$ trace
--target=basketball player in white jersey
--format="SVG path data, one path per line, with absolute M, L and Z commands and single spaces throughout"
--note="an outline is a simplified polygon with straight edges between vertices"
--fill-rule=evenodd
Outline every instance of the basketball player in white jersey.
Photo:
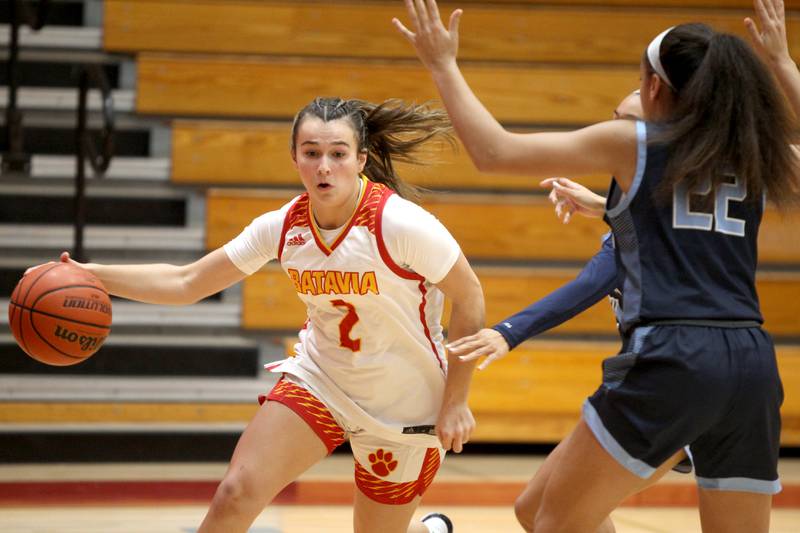
M 293 124 L 291 154 L 306 192 L 276 211 L 257 217 L 238 237 L 190 265 L 81 265 L 101 279 L 111 294 L 144 302 L 178 305 L 192 303 L 234 284 L 272 260 L 278 260 L 308 311 L 294 358 L 268 365 L 268 370 L 283 374 L 273 390 L 259 399 L 264 404 L 244 431 L 199 532 L 245 532 L 264 507 L 287 485 L 349 438 L 354 454 L 356 486 L 353 529 L 358 532 L 386 532 L 449 533 L 453 526 L 445 516 L 434 513 L 411 525 L 413 514 L 449 448 L 459 453 L 475 426 L 466 400 L 474 364 L 445 356 L 441 318 L 445 295 L 453 302 L 448 335 L 457 338 L 477 332 L 484 323 L 484 303 L 480 284 L 454 239 L 436 218 L 401 196 L 416 192 L 396 176 L 392 159 L 414 162 L 413 151 L 430 140 L 449 136 L 450 127 L 445 112 L 389 101 L 379 106 L 356 100 L 318 98 L 299 112 Z

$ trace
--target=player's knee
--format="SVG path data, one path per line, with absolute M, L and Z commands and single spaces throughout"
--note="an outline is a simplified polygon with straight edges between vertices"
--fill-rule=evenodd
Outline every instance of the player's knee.
M 257 504 L 256 500 L 259 500 L 259 491 L 257 490 L 255 481 L 245 473 L 227 474 L 218 487 L 213 500 L 213 505 L 221 510 L 228 510 L 232 512 L 237 512 Z
M 536 509 L 538 502 L 532 502 L 528 499 L 524 499 L 524 495 L 517 498 L 514 505 L 514 512 L 519 523 L 525 531 L 529 533 L 533 531 L 535 515 L 536 515 Z

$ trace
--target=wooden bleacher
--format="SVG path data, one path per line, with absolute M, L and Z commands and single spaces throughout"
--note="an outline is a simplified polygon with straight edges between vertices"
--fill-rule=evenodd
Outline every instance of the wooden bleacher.
M 172 130 L 172 181 L 177 184 L 194 185 L 224 185 L 297 186 L 299 178 L 289 156 L 291 125 L 287 122 L 245 122 L 181 120 L 174 122 Z M 400 175 L 409 182 L 430 189 L 455 191 L 467 189 L 512 190 L 536 190 L 539 180 L 519 175 L 487 175 L 477 171 L 463 148 L 454 149 L 445 144 L 434 154 L 432 149 L 421 156 L 426 166 L 397 165 Z M 597 176 L 581 177 L 580 182 L 594 190 L 605 192 L 609 183 L 609 176 Z
M 589 342 L 537 340 L 524 343 L 504 358 L 495 362 L 485 371 L 476 372 L 471 389 L 470 405 L 478 423 L 472 441 L 533 442 L 554 442 L 561 439 L 576 423 L 583 400 L 596 389 L 601 379 L 601 360 L 618 352 L 619 344 L 615 342 Z M 29 401 L 7 402 L 0 414 L 0 424 L 39 424 L 94 423 L 112 420 L 118 424 L 216 424 L 247 423 L 257 410 L 255 398 L 250 402 L 229 403 L 207 402 L 178 403 L 138 402 L 49 402 Z M 779 345 L 777 352 L 786 397 L 782 409 L 782 444 L 792 446 L 800 445 L 800 373 L 800 347 Z M 290 346 L 294 341 L 290 338 L 286 343 Z
M 401 2 L 335 2 L 335 8 L 326 9 L 317 2 L 305 1 L 283 2 L 268 1 L 188 2 L 179 0 L 153 2 L 110 0 L 105 3 L 104 42 L 106 49 L 118 51 L 166 51 L 320 57 L 415 58 L 412 48 L 391 25 L 392 17 L 409 20 Z M 648 42 L 666 27 L 701 18 L 718 29 L 745 36 L 741 10 L 731 9 L 733 1 L 701 2 L 656 0 L 649 2 L 627 1 L 625 7 L 606 7 L 611 2 L 596 2 L 599 6 L 587 7 L 564 1 L 566 6 L 493 5 L 489 3 L 444 3 L 441 10 L 449 12 L 457 5 L 466 11 L 462 18 L 459 57 L 465 61 L 637 64 Z M 655 16 L 645 3 L 675 6 Z M 729 8 L 702 12 L 692 8 L 692 4 Z M 791 33 L 800 22 L 795 15 L 788 20 Z M 800 43 L 793 42 L 793 52 L 800 52 Z M 745 0 L 744 7 L 751 8 L 753 2 Z
M 391 96 L 419 102 L 438 98 L 429 76 L 414 57 L 412 48 L 389 23 L 393 16 L 407 19 L 401 2 L 224 0 L 105 0 L 104 45 L 108 51 L 138 52 L 137 112 L 204 119 L 175 121 L 172 140 L 172 182 L 195 186 L 260 185 L 262 190 L 212 189 L 207 196 L 207 247 L 216 248 L 238 233 L 253 217 L 284 204 L 294 194 L 273 189 L 299 186 L 288 152 L 290 121 L 296 111 L 317 95 L 339 95 L 381 102 Z M 444 3 L 443 10 L 464 7 L 460 47 L 461 66 L 473 89 L 500 121 L 517 127 L 566 129 L 609 118 L 618 101 L 638 85 L 638 65 L 643 48 L 661 29 L 683 21 L 704 20 L 718 28 L 744 35 L 742 18 L 751 12 L 752 0 L 582 0 L 580 6 L 569 0 L 467 0 Z M 559 225 L 546 198 L 507 194 L 517 190 L 536 190 L 536 180 L 519 176 L 488 176 L 477 173 L 462 150 L 457 156 L 443 151 L 440 162 L 428 168 L 408 168 L 407 180 L 428 188 L 458 192 L 469 189 L 500 192 L 493 195 L 429 195 L 423 204 L 453 232 L 480 275 L 487 297 L 487 323 L 495 323 L 572 278 L 578 270 L 563 263 L 579 264 L 597 251 L 604 224 L 578 217 L 566 226 Z M 603 302 L 554 331 L 568 340 L 539 340 L 526 343 L 508 357 L 475 376 L 471 404 L 479 422 L 475 441 L 555 442 L 577 421 L 581 401 L 600 383 L 600 359 L 615 352 L 618 343 L 582 341 L 582 335 L 615 335 L 608 303 Z M 760 274 L 759 287 L 768 328 L 779 337 L 800 339 L 800 238 L 793 230 L 800 221 L 798 212 L 783 217 L 769 210 L 763 224 L 759 244 L 762 263 L 778 269 Z M 243 327 L 282 334 L 297 329 L 305 313 L 281 270 L 269 266 L 246 280 L 243 293 Z M 255 406 L 234 404 L 220 410 L 200 402 L 198 408 L 142 409 L 130 404 L 116 409 L 125 416 L 149 421 L 247 421 Z M 781 345 L 778 350 L 785 391 L 783 444 L 800 446 L 800 346 Z M 66 421 L 107 416 L 114 406 L 71 405 L 58 412 Z M 35 406 L 21 404 L 5 414 L 17 423 L 54 416 Z M 582 181 L 601 193 L 607 187 L 608 177 L 594 176 Z M 800 31 L 800 11 L 791 11 L 788 18 L 790 35 Z M 512 266 L 492 267 L 480 263 L 485 260 L 502 261 Z M 800 58 L 800 41 L 791 40 L 792 52 Z M 788 9 L 800 10 L 800 0 L 787 0 Z
M 496 440 L 501 437 L 506 441 L 526 442 L 534 435 L 537 441 L 559 441 L 578 421 L 580 407 L 584 399 L 596 390 L 602 378 L 601 361 L 619 351 L 619 343 L 529 341 L 483 371 L 475 372 L 469 402 L 478 423 L 474 440 Z M 779 345 L 777 350 L 779 366 L 786 395 L 782 410 L 782 445 L 800 446 L 800 347 Z
M 561 225 L 553 213 L 552 205 L 545 197 L 513 195 L 465 195 L 443 194 L 427 196 L 421 204 L 439 218 L 457 239 L 468 258 L 539 261 L 585 261 L 598 251 L 601 237 L 608 229 L 602 222 L 576 216 L 568 225 Z M 207 195 L 206 247 L 210 250 L 219 247 L 235 236 L 254 218 L 268 211 L 277 209 L 293 197 L 292 193 L 253 189 L 211 189 Z M 763 221 L 759 243 L 761 264 L 800 264 L 800 236 L 793 229 L 800 221 L 800 211 L 784 215 L 770 211 Z
M 144 114 L 201 116 L 278 118 L 289 119 L 317 95 L 334 95 L 380 102 L 390 97 L 419 102 L 434 100 L 438 96 L 429 75 L 417 62 L 389 60 L 371 62 L 367 65 L 355 59 L 275 58 L 260 56 L 225 56 L 142 53 L 138 61 L 137 111 Z M 580 125 L 608 119 L 619 101 L 638 86 L 638 68 L 634 66 L 606 67 L 594 66 L 570 67 L 554 66 L 530 68 L 522 65 L 466 64 L 463 69 L 465 76 L 485 104 L 500 121 L 515 124 L 551 124 Z
M 476 265 L 475 270 L 482 284 L 486 302 L 486 324 L 494 324 L 515 313 L 573 279 L 578 274 L 578 269 L 485 267 Z M 300 330 L 306 319 L 305 307 L 296 296 L 293 287 L 284 272 L 275 266 L 269 266 L 244 280 L 242 316 L 243 327 L 256 330 L 275 329 L 290 331 Z M 800 276 L 796 273 L 769 273 L 760 273 L 758 280 L 758 288 L 767 329 L 774 335 L 780 337 L 797 337 L 800 302 Z M 601 302 L 552 331 L 557 334 L 572 335 L 601 335 L 616 336 L 613 315 L 607 301 Z

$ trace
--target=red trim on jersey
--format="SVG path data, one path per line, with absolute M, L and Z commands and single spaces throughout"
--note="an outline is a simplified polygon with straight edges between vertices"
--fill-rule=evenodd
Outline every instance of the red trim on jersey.
M 332 253 L 332 249 L 328 248 L 327 244 L 325 242 L 319 234 L 317 226 L 315 221 L 313 221 L 313 214 L 311 211 L 311 207 L 310 202 L 307 207 L 310 224 L 311 233 L 318 248 L 321 251 L 327 256 L 328 256 Z M 349 226 L 345 229 L 349 230 Z
M 385 205 L 389 198 L 394 192 L 390 189 L 386 188 L 377 207 L 376 213 L 375 232 L 378 249 L 381 257 L 386 265 L 398 276 L 405 279 L 419 281 L 418 287 L 421 294 L 421 302 L 419 308 L 421 321 L 424 333 L 429 342 L 441 369 L 444 370 L 444 363 L 432 339 L 427 323 L 425 310 L 427 289 L 425 287 L 425 278 L 414 272 L 402 268 L 392 259 L 384 242 L 382 230 L 382 218 Z
M 372 182 L 371 187 L 365 194 L 364 200 L 360 210 L 356 214 L 354 218 L 354 226 L 358 226 L 365 227 L 372 235 L 376 234 L 376 224 L 378 208 L 386 191 L 392 192 L 385 185 Z
M 289 208 L 284 219 L 279 243 L 278 256 L 278 260 L 280 261 L 282 257 L 282 252 L 284 248 L 287 232 L 293 227 L 303 220 L 302 212 L 303 214 L 303 202 L 308 203 L 308 194 L 304 193 L 297 198 L 297 199 Z
M 312 234 L 319 249 L 328 257 L 343 240 L 344 240 L 356 221 L 357 215 L 362 208 L 365 201 L 374 184 L 362 176 L 361 181 L 358 202 L 345 227 L 339 234 L 333 244 L 329 248 L 320 234 L 311 209 L 311 203 L 308 204 L 307 211 Z
M 386 188 L 378 204 L 376 212 L 375 233 L 378 247 L 380 255 L 386 265 L 397 275 L 404 279 L 424 281 L 425 278 L 414 272 L 404 269 L 395 263 L 391 257 L 385 245 L 382 230 L 382 218 L 385 205 L 389 198 L 393 193 L 392 189 Z
M 426 298 L 427 290 L 425 287 L 425 280 L 420 280 L 418 287 L 422 296 L 419 308 L 420 314 L 420 320 L 422 324 L 424 333 L 429 342 L 439 364 L 440 369 L 444 370 L 444 363 L 432 339 L 427 323 L 425 311 L 425 307 L 427 302 Z

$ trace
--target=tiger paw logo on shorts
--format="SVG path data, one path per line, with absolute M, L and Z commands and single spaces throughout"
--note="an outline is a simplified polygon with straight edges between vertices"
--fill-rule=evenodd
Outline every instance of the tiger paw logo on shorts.
M 368 458 L 370 462 L 372 470 L 376 475 L 383 477 L 387 476 L 391 472 L 395 470 L 398 464 L 397 460 L 393 460 L 393 454 L 390 452 L 385 452 L 381 447 L 374 453 L 369 454 Z

